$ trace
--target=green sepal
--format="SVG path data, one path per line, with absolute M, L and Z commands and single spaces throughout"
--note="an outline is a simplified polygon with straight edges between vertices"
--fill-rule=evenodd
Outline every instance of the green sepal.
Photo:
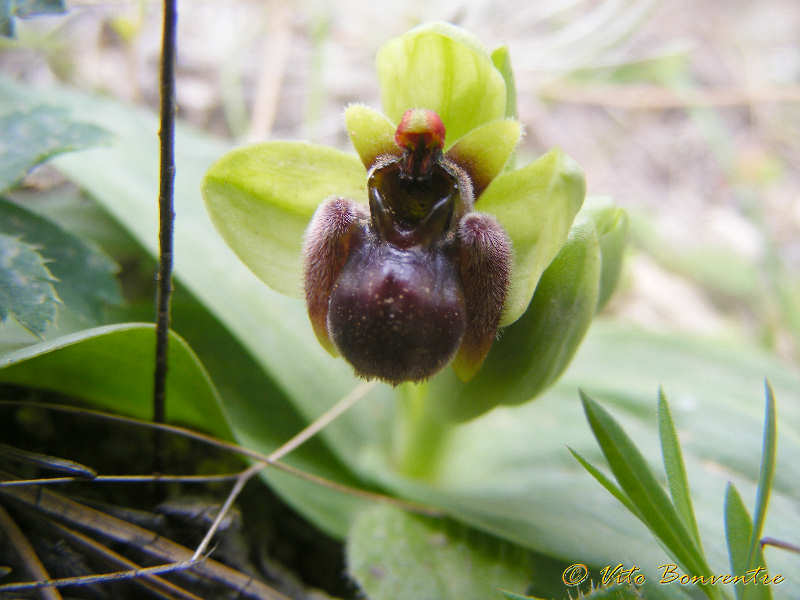
M 259 278 L 276 291 L 294 297 L 302 297 L 302 248 L 304 232 L 317 206 L 329 196 L 340 196 L 366 203 L 366 176 L 364 168 L 356 156 L 330 148 L 301 142 L 282 142 L 263 143 L 230 151 L 210 167 L 203 182 L 202 190 L 208 212 L 219 233 L 236 254 Z
M 474 193 L 476 200 L 496 176 L 501 172 L 511 156 L 519 141 L 522 131 L 520 123 L 512 119 L 503 119 L 487 123 L 469 132 L 454 144 L 447 153 L 447 157 L 466 170 L 472 181 Z
M 517 119 L 517 110 L 516 87 L 508 47 L 504 45 L 495 49 L 491 54 L 492 62 L 502 75 L 506 85 L 506 100 L 505 117 L 510 118 Z
M 482 195 L 476 208 L 494 215 L 511 238 L 513 249 L 513 258 L 511 284 L 500 326 L 508 326 L 522 316 L 528 307 L 541 275 L 559 251 L 566 240 L 573 221 L 583 203 L 585 192 L 585 181 L 582 171 L 575 161 L 558 149 L 554 149 L 522 169 L 504 173 L 495 178 Z
M 573 228 L 566 243 L 542 276 L 533 299 L 523 317 L 504 330 L 500 339 L 496 341 L 481 369 L 470 382 L 463 384 L 450 369 L 432 380 L 431 396 L 436 398 L 435 415 L 441 421 L 462 421 L 474 418 L 499 405 L 516 405 L 530 400 L 555 381 L 567 366 L 585 334 L 595 313 L 601 269 L 600 246 L 592 220 L 587 218 Z
M 346 128 L 354 147 L 366 169 L 369 170 L 375 162 L 377 157 L 383 154 L 400 154 L 400 150 L 396 144 L 394 139 L 396 127 L 383 113 L 361 104 L 352 104 L 345 110 L 345 118 Z
M 588 197 L 582 211 L 591 216 L 595 223 L 600 244 L 603 261 L 600 290 L 597 309 L 599 312 L 605 306 L 616 288 L 622 271 L 623 261 L 629 233 L 629 218 L 627 212 L 623 209 L 614 205 L 612 200 L 607 197 Z
M 426 108 L 435 111 L 441 118 L 446 128 L 448 144 L 452 144 L 465 134 L 484 123 L 505 117 L 506 107 L 506 85 L 502 75 L 493 64 L 488 52 L 475 37 L 461 29 L 445 23 L 433 23 L 418 27 L 386 43 L 378 52 L 377 65 L 384 111 L 392 121 L 398 122 L 405 111 L 411 108 Z

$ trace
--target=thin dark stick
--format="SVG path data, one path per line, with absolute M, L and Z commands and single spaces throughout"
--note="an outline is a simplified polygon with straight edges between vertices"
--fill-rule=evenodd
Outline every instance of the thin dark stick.
M 153 422 L 163 423 L 165 418 L 168 335 L 170 324 L 170 312 L 171 280 L 173 261 L 174 183 L 175 170 L 174 157 L 175 116 L 176 110 L 175 87 L 176 39 L 177 12 L 176 0 L 164 0 L 164 10 L 160 83 L 161 90 L 160 141 L 159 241 L 160 245 L 156 325 L 156 351 L 153 402 Z M 162 436 L 157 432 L 155 442 L 156 472 L 160 471 Z

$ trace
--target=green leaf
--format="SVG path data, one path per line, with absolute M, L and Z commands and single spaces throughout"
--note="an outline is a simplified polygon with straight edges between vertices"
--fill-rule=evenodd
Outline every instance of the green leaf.
M 371 600 L 486 600 L 503 598 L 501 589 L 524 589 L 528 583 L 529 561 L 528 553 L 513 545 L 448 521 L 414 516 L 389 506 L 377 506 L 359 516 L 348 537 L 347 552 L 348 569 Z
M 66 7 L 65 0 L 11 0 L 11 4 L 15 5 L 14 13 L 19 17 L 23 18 L 37 15 L 50 14 L 62 14 L 66 12 Z
M 710 570 L 701 551 L 694 545 L 687 530 L 663 489 L 654 476 L 640 452 L 618 424 L 599 404 L 581 392 L 581 398 L 586 415 L 595 436 L 620 486 L 626 493 L 653 533 L 673 554 L 682 567 L 692 574 L 699 575 L 711 575 Z
M 364 105 L 358 104 L 352 104 L 345 110 L 345 118 L 346 128 L 352 142 L 363 164 L 367 170 L 372 166 L 379 155 L 390 153 L 398 153 L 399 149 L 394 140 L 396 126 L 383 114 Z
M 57 305 L 60 301 L 53 285 L 55 279 L 46 266 L 44 260 L 35 247 L 28 244 L 17 237 L 0 233 L 0 322 L 5 321 L 9 314 L 21 325 L 39 338 L 55 317 Z
M 760 546 L 755 553 L 755 562 L 750 562 L 749 556 L 750 548 L 750 537 L 753 530 L 753 525 L 747 510 L 739 494 L 734 485 L 729 483 L 726 489 L 725 500 L 725 521 L 726 537 L 730 559 L 731 575 L 742 575 L 751 568 L 760 566 L 766 568 L 766 564 Z M 734 586 L 737 600 L 770 600 L 772 596 L 770 587 L 751 583 L 745 586 L 742 582 L 737 582 Z
M 640 520 L 644 520 L 638 509 L 631 501 L 625 493 L 613 482 L 572 448 L 568 448 L 573 457 L 586 469 L 589 474 L 618 500 L 633 514 L 637 516 Z
M 366 178 L 364 169 L 357 157 L 330 148 L 299 142 L 268 142 L 235 150 L 226 154 L 210 168 L 203 182 L 202 189 L 207 208 L 218 231 L 243 262 L 264 282 L 278 292 L 295 297 L 302 296 L 302 266 L 301 255 L 303 235 L 313 213 L 321 202 L 332 195 L 344 196 L 366 203 Z
M 4 158 L 0 163 L 0 192 L 11 187 L 24 177 L 30 169 L 57 154 L 81 149 L 107 141 L 107 133 L 95 125 L 73 121 L 63 109 L 44 106 L 35 106 L 0 115 L 0 149 Z
M 484 123 L 504 117 L 506 108 L 506 86 L 502 76 L 492 62 L 488 53 L 476 39 L 465 31 L 445 23 L 433 23 L 418 27 L 399 37 L 389 41 L 377 53 L 377 67 L 384 111 L 392 121 L 398 122 L 405 111 L 411 108 L 428 108 L 439 114 L 445 126 L 447 144 L 452 144 L 468 132 Z
M 447 369 L 431 381 L 432 394 L 436 397 L 435 412 L 443 420 L 461 421 L 473 418 L 500 404 L 513 405 L 528 401 L 554 382 L 567 366 L 588 328 L 596 309 L 601 265 L 599 245 L 593 224 L 589 219 L 573 228 L 566 243 L 542 276 L 528 310 L 519 320 L 503 331 L 500 339 L 495 342 L 480 371 L 466 384 Z
M 0 0 L 0 36 L 9 37 L 14 37 L 15 33 L 15 29 L 12 14 L 12 3 L 15 0 Z
M 87 401 L 101 408 L 146 420 L 152 418 L 152 386 L 154 366 L 155 333 L 153 324 L 132 324 L 99 327 L 40 343 L 0 356 L 0 381 L 52 390 Z M 205 370 L 184 340 L 172 332 L 169 341 L 166 412 L 168 421 L 200 428 L 226 439 L 233 439 L 227 419 L 221 409 L 218 395 Z
M 659 389 L 658 410 L 658 420 L 663 459 L 669 488 L 673 504 L 684 525 L 690 533 L 697 549 L 702 553 L 702 545 L 692 504 L 691 495 L 680 445 L 667 401 L 663 391 Z
M 526 167 L 502 174 L 492 181 L 476 205 L 476 210 L 493 213 L 511 238 L 514 252 L 511 286 L 500 326 L 508 326 L 523 315 L 530 302 L 541 275 L 566 241 L 570 227 L 583 202 L 585 191 L 584 177 L 577 164 L 558 149 L 549 152 Z
M 777 421 L 774 396 L 772 388 L 768 380 L 765 383 L 766 405 L 765 410 L 763 439 L 758 484 L 754 512 L 753 527 L 749 545 L 748 566 L 758 566 L 754 563 L 757 554 L 760 550 L 760 540 L 766 515 L 766 511 L 772 489 L 775 472 L 777 433 Z
M 744 574 L 747 569 L 750 537 L 752 532 L 752 522 L 740 495 L 733 484 L 729 483 L 726 489 L 724 507 L 726 538 L 730 560 L 731 575 Z M 742 600 L 743 590 L 743 585 L 737 583 L 734 588 L 737 600 Z
M 48 264 L 49 269 L 55 279 L 54 288 L 65 306 L 92 323 L 102 320 L 105 306 L 122 303 L 121 289 L 115 277 L 118 266 L 98 248 L 90 245 L 46 219 L 16 204 L 0 198 L 0 233 L 18 237 L 35 245 Z

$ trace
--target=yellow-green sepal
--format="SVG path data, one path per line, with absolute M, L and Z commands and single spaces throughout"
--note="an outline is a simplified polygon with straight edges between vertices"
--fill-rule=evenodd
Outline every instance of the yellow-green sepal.
M 542 274 L 564 244 L 574 219 L 583 204 L 585 193 L 585 181 L 582 171 L 575 161 L 558 149 L 554 149 L 526 167 L 502 174 L 493 180 L 478 201 L 476 209 L 493 214 L 504 228 L 512 241 L 513 255 L 511 283 L 500 327 L 510 325 L 526 311 Z
M 418 27 L 386 43 L 378 52 L 377 63 L 383 108 L 389 119 L 398 122 L 405 111 L 411 108 L 426 108 L 434 111 L 441 117 L 447 132 L 447 144 L 451 144 L 468 132 L 484 123 L 505 117 L 506 106 L 506 85 L 502 75 L 493 63 L 487 50 L 472 35 L 461 29 L 445 23 L 433 23 Z
M 622 271 L 623 261 L 629 233 L 629 218 L 627 212 L 622 208 L 615 206 L 611 198 L 605 197 L 588 197 L 582 210 L 594 220 L 600 243 L 603 264 L 597 310 L 600 311 L 607 303 L 617 286 Z
M 592 218 L 582 216 L 569 233 L 568 239 L 543 274 L 529 307 L 522 317 L 505 330 L 493 346 L 480 370 L 468 383 L 461 382 L 452 370 L 442 373 L 431 381 L 430 396 L 436 398 L 435 415 L 443 421 L 465 421 L 476 417 L 499 405 L 516 405 L 530 400 L 554 383 L 567 366 L 589 327 L 597 305 L 602 265 L 599 239 Z
M 517 110 L 516 87 L 508 47 L 503 45 L 494 50 L 491 54 L 492 61 L 503 77 L 506 85 L 506 101 L 505 116 L 508 118 L 517 118 Z
M 313 213 L 322 200 L 333 195 L 347 197 L 366 204 L 366 172 L 358 157 L 331 148 L 300 142 L 281 142 L 262 143 L 234 150 L 226 154 L 210 167 L 203 181 L 202 192 L 211 220 L 225 241 L 248 267 L 273 290 L 294 297 L 302 297 L 302 248 L 304 233 Z
M 493 179 L 503 170 L 519 141 L 522 131 L 520 123 L 513 119 L 501 119 L 484 124 L 466 134 L 448 150 L 446 156 L 466 170 L 470 177 L 473 185 L 473 191 L 476 198 L 482 193 Z
M 401 152 L 394 140 L 396 127 L 383 113 L 361 104 L 352 104 L 345 110 L 345 120 L 346 128 L 352 143 L 367 171 L 372 167 L 379 156 L 386 154 L 400 154 Z

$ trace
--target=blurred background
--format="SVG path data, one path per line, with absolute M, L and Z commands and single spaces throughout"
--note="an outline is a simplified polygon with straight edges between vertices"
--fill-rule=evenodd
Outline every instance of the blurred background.
M 517 79 L 519 116 L 527 131 L 519 153 L 523 163 L 557 145 L 574 157 L 585 170 L 590 195 L 612 195 L 632 216 L 632 246 L 621 287 L 606 313 L 651 329 L 750 342 L 795 363 L 800 357 L 800 4 L 795 0 L 702 0 L 553 0 L 504 2 L 435 0 L 397 2 L 344 0 L 334 3 L 316 1 L 186 0 L 179 2 L 178 104 L 180 118 L 214 135 L 243 143 L 270 138 L 303 139 L 349 149 L 342 116 L 345 105 L 355 101 L 380 106 L 373 56 L 383 42 L 426 20 L 446 20 L 471 30 L 489 47 L 508 44 Z M 17 39 L 0 41 L 0 73 L 41 86 L 66 84 L 157 110 L 161 11 L 159 2 L 71 0 L 68 14 L 17 22 Z

